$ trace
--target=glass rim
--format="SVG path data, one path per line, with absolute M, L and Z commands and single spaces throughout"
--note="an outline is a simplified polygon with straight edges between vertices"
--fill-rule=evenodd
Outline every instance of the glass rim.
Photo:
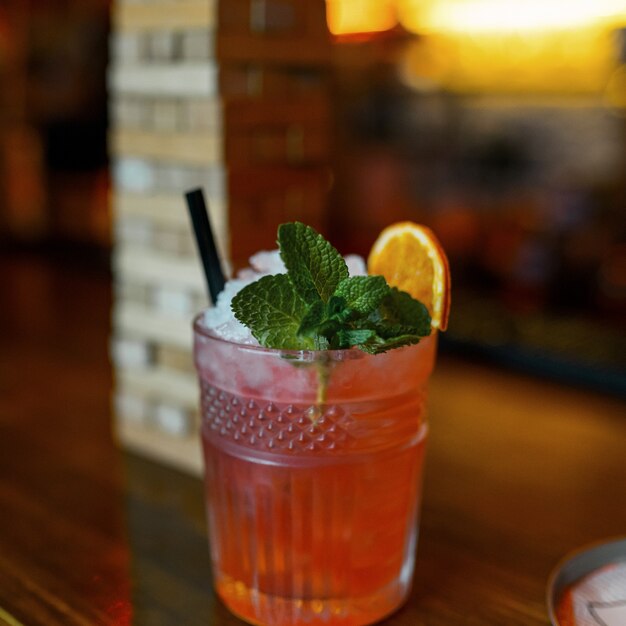
M 218 335 L 212 330 L 204 326 L 202 319 L 205 312 L 200 312 L 193 317 L 193 329 L 195 333 L 213 341 L 239 349 L 262 354 L 270 354 L 291 358 L 301 361 L 309 361 L 318 360 L 325 357 L 329 360 L 337 361 L 351 359 L 360 359 L 368 356 L 372 357 L 380 355 L 371 355 L 357 348 L 335 350 L 293 349 L 269 348 L 258 345 L 240 343 L 223 338 Z

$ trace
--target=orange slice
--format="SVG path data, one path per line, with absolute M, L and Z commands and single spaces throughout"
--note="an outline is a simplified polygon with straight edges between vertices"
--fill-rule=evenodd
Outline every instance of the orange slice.
M 410 222 L 401 222 L 392 225 L 383 230 L 372 247 L 368 260 L 368 273 L 372 275 L 383 275 L 389 284 L 409 293 L 413 297 L 421 301 L 428 309 L 431 315 L 433 327 L 443 331 L 447 328 L 450 304 L 450 275 L 447 257 L 434 233 L 426 227 Z

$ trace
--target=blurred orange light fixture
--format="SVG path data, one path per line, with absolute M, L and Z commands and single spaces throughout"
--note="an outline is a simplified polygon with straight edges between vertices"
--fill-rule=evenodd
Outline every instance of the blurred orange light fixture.
M 405 28 L 415 33 L 498 33 L 532 31 L 557 31 L 584 28 L 595 25 L 613 25 L 626 21 L 626 0 L 522 0 L 420 0 L 327 0 L 327 18 L 330 31 L 336 35 L 383 31 L 395 27 L 399 19 Z
M 398 8 L 401 22 L 408 30 L 421 33 L 505 33 L 572 30 L 597 25 L 612 25 L 626 18 L 626 2 L 622 0 L 525 0 L 521 2 L 517 0 L 398 0 Z
M 354 34 L 379 32 L 393 28 L 397 23 L 397 0 L 327 0 L 327 18 L 329 29 L 335 36 Z
M 407 30 L 423 35 L 422 39 L 409 46 L 401 71 L 403 82 L 419 88 L 425 81 L 459 93 L 483 94 L 492 93 L 560 95 L 565 94 L 603 94 L 617 61 L 615 43 L 610 31 L 626 25 L 626 0 L 398 0 L 398 19 Z
M 612 30 L 626 27 L 626 0 L 327 0 L 328 21 L 331 32 L 340 36 L 371 33 L 390 29 L 400 23 L 406 30 L 421 35 L 408 46 L 399 70 L 401 78 L 407 85 L 420 89 L 441 87 L 461 93 L 598 94 L 610 91 L 605 97 L 612 107 L 623 108 L 623 74 L 613 76 L 617 65 L 616 42 Z

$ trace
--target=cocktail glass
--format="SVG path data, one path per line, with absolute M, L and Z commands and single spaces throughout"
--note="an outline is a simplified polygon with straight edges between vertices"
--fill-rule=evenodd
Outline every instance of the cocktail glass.
M 194 322 L 194 353 L 201 386 L 202 439 L 206 474 L 206 502 L 214 582 L 218 594 L 231 611 L 250 623 L 286 626 L 305 625 L 358 625 L 376 622 L 402 605 L 410 590 L 414 566 L 424 453 L 428 428 L 425 411 L 427 382 L 435 361 L 436 334 L 424 339 L 418 344 L 373 356 L 357 350 L 299 352 L 269 349 L 224 341 L 205 328 L 200 315 Z

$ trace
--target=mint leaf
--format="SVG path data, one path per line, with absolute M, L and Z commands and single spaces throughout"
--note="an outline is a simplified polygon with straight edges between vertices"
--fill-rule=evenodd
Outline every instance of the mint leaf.
M 373 311 L 389 293 L 390 289 L 383 276 L 355 276 L 344 279 L 340 282 L 335 293 L 336 296 L 340 296 L 344 298 L 348 307 L 362 315 L 366 315 Z
M 364 327 L 374 329 L 376 333 L 381 339 L 386 340 L 405 335 L 411 335 L 424 336 L 416 328 L 399 324 L 392 323 L 388 321 L 381 321 L 374 324 L 368 324 Z
M 307 304 L 311 304 L 317 300 L 321 300 L 326 303 L 334 293 L 340 282 L 348 277 L 348 269 L 344 260 L 334 247 L 312 228 L 299 222 L 280 224 L 278 231 L 278 241 L 281 257 L 288 271 L 289 276 L 297 293 Z
M 361 347 L 364 344 L 371 340 L 376 338 L 376 331 L 369 329 L 350 329 L 344 330 L 342 329 L 337 333 L 339 348 L 347 348 L 357 346 Z
M 373 331 L 374 335 L 358 346 L 363 350 L 373 354 L 377 354 L 388 350 L 418 343 L 421 338 L 430 334 L 431 330 L 430 316 L 426 307 L 420 302 L 414 299 L 407 293 L 392 286 L 380 301 L 380 305 L 366 316 L 356 321 L 354 326 L 360 329 Z
M 353 311 L 347 307 L 344 299 L 336 296 L 332 296 L 326 305 L 320 299 L 310 305 L 302 320 L 298 334 L 306 336 L 311 336 L 315 334 L 320 334 L 331 338 L 337 331 L 353 315 Z
M 297 334 L 303 336 L 313 336 L 317 331 L 320 325 L 325 318 L 326 312 L 326 307 L 323 302 L 320 300 L 313 303 L 305 313 L 300 323 Z
M 250 329 L 253 335 L 262 346 L 280 349 L 313 349 L 315 345 L 313 340 L 299 335 L 298 332 L 307 309 L 306 305 L 296 292 L 287 275 L 266 276 L 244 287 L 233 299 L 231 307 L 236 318 Z
M 313 338 L 318 349 L 340 349 L 349 347 L 356 344 L 344 341 L 338 336 L 342 331 L 350 328 L 349 321 L 356 313 L 346 305 L 345 298 L 333 295 L 325 305 L 320 299 L 313 303 L 305 314 L 297 334 Z
M 378 337 L 373 341 L 370 341 L 359 346 L 360 349 L 371 354 L 379 354 L 389 350 L 419 343 L 423 336 L 408 334 L 385 339 Z
M 347 322 L 354 315 L 354 311 L 348 306 L 346 300 L 342 296 L 332 295 L 326 306 L 326 315 L 328 319 L 336 320 L 341 323 Z
M 388 294 L 382 302 L 379 312 L 379 321 L 389 328 L 394 328 L 394 334 L 406 334 L 424 336 L 428 336 L 431 331 L 431 320 L 429 312 L 425 305 L 411 297 L 409 294 L 392 286 Z

